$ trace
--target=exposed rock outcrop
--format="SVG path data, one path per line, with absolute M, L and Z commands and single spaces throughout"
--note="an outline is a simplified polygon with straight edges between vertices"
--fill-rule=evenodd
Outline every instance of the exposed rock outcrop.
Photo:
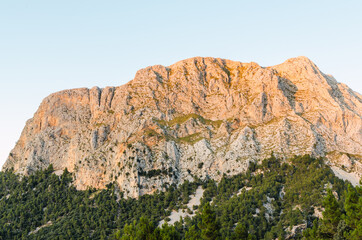
M 54 169 L 65 169 L 74 172 L 76 177 L 75 184 L 80 190 L 90 186 L 101 188 L 115 180 L 127 196 L 135 197 L 161 189 L 168 184 L 179 183 L 194 176 L 219 179 L 225 174 L 229 175 L 239 173 L 246 169 L 249 162 L 269 157 L 272 153 L 282 158 L 304 154 L 326 157 L 330 163 L 361 174 L 362 148 L 362 96 L 319 70 L 308 58 L 302 57 L 290 59 L 278 66 L 262 67 L 255 63 L 243 63 L 221 59 L 197 57 L 181 61 L 168 67 L 158 65 L 139 70 L 133 80 L 126 84 L 118 87 L 67 90 L 55 93 L 45 98 L 32 119 L 28 120 L 19 140 L 2 169 L 14 168 L 16 172 L 26 174 L 53 163 Z

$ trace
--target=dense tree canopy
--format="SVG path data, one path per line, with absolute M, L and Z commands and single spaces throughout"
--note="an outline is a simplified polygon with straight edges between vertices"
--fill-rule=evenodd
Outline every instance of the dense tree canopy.
M 65 170 L 61 176 L 54 175 L 52 166 L 29 176 L 20 177 L 10 171 L 0 172 L 0 239 L 177 239 L 283 239 L 287 238 L 326 239 L 362 239 L 362 187 L 355 187 L 335 177 L 328 166 L 320 159 L 315 159 L 308 156 L 301 156 L 284 162 L 272 157 L 259 164 L 251 163 L 247 173 L 233 176 L 224 176 L 218 184 L 212 180 L 185 182 L 178 186 L 170 186 L 167 191 L 143 196 L 138 199 L 124 199 L 115 184 L 110 184 L 103 190 L 90 189 L 83 191 L 76 190 L 72 184 L 72 174 Z M 179 209 L 197 213 L 193 218 L 186 217 L 173 225 L 165 224 L 158 228 L 159 221 L 168 217 L 172 210 Z M 205 189 L 200 206 L 188 210 L 186 204 L 199 185 Z M 317 211 L 323 211 L 323 219 L 318 218 Z

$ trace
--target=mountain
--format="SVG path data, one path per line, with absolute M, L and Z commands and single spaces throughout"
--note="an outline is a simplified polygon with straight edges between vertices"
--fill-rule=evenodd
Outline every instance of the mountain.
M 59 174 L 66 168 L 75 175 L 74 183 L 78 190 L 89 187 L 104 188 L 109 183 L 115 181 L 126 196 L 135 197 L 198 177 L 204 179 L 220 180 L 223 175 L 233 175 L 246 171 L 249 163 L 270 157 L 287 158 L 297 155 L 311 154 L 316 157 L 325 157 L 326 162 L 348 172 L 353 172 L 360 176 L 362 172 L 362 96 L 345 85 L 336 81 L 332 76 L 322 73 L 315 64 L 305 57 L 292 58 L 279 65 L 268 67 L 262 67 L 255 63 L 245 63 L 215 58 L 196 57 L 184 60 L 167 67 L 158 65 L 139 70 L 133 80 L 126 84 L 118 87 L 67 90 L 55 93 L 45 98 L 32 119 L 28 120 L 19 140 L 3 166 L 3 170 L 13 168 L 15 172 L 27 175 L 41 168 L 45 169 L 51 164 Z

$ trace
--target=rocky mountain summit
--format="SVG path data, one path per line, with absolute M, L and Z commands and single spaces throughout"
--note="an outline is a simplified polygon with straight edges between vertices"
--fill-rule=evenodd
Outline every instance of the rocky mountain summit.
M 273 155 L 284 158 L 306 154 L 324 157 L 329 164 L 362 175 L 362 96 L 345 85 L 336 81 L 332 76 L 322 73 L 315 64 L 305 57 L 294 58 L 273 67 L 262 67 L 255 63 L 244 63 L 222 59 L 197 57 L 178 62 L 168 67 L 157 65 L 139 70 L 133 80 L 126 84 L 118 87 L 72 89 L 55 93 L 45 98 L 32 119 L 28 120 L 19 140 L 2 169 L 14 168 L 17 173 L 27 174 L 51 164 L 60 171 L 66 168 L 75 174 L 75 184 L 79 190 L 89 186 L 100 188 L 115 180 L 126 196 L 135 197 L 161 189 L 173 183 L 180 183 L 194 177 L 220 179 L 224 174 L 231 175 L 245 171 L 250 161 L 257 161 Z

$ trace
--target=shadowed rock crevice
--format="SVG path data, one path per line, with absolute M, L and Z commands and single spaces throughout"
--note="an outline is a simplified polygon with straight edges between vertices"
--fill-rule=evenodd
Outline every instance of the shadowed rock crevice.
M 342 110 L 345 108 L 346 108 L 361 117 L 361 115 L 357 112 L 350 106 L 346 102 L 342 92 L 341 91 L 338 85 L 338 83 L 335 79 L 335 78 L 329 75 L 324 75 L 323 73 L 323 75 L 325 78 L 327 83 L 329 84 L 330 88 L 328 91 L 331 96 L 335 101 L 335 102 L 339 104 Z M 361 99 L 355 94 L 350 94 L 355 98 L 361 103 Z
M 268 101 L 266 93 L 263 92 L 262 94 L 262 98 L 261 99 L 263 119 L 264 119 L 264 118 L 267 113 L 267 109 Z
M 295 94 L 298 90 L 297 86 L 293 84 L 293 82 L 285 78 L 279 77 L 278 78 L 278 89 L 280 89 L 285 97 L 286 97 L 289 103 L 289 104 L 293 110 L 297 110 L 295 109 L 296 105 L 295 98 Z
M 312 154 L 315 156 L 325 156 L 327 148 L 326 146 L 326 142 L 322 135 L 321 135 L 313 125 L 311 125 L 311 129 L 314 135 L 315 139 L 315 141 L 313 145 L 313 150 Z

